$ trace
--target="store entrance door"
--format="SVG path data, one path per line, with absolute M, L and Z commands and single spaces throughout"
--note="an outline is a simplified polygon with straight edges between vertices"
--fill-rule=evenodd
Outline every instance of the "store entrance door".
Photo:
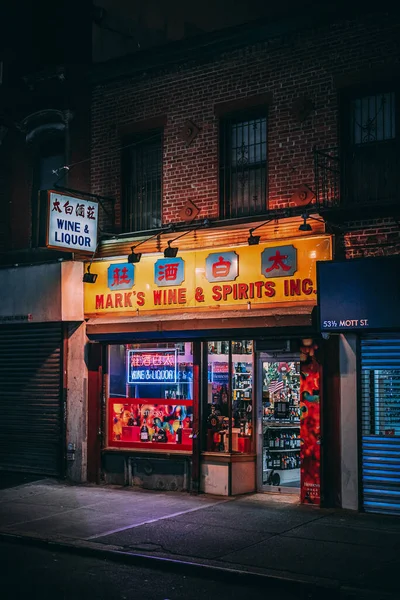
M 260 397 L 259 412 L 261 419 L 261 429 L 262 434 L 259 444 L 259 461 L 261 473 L 259 477 L 260 489 L 264 491 L 300 494 L 300 362 L 298 357 L 282 355 L 272 357 L 261 354 L 259 360 L 259 383 Z

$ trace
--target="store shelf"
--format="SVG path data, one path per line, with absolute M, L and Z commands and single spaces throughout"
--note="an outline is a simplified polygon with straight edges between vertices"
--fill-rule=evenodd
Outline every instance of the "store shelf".
M 268 423 L 263 422 L 263 426 L 267 429 L 287 429 L 289 428 L 300 429 L 300 423 L 290 423 L 278 425 L 271 425 Z
M 280 453 L 295 452 L 299 452 L 300 450 L 299 446 L 298 448 L 286 448 L 276 449 L 264 448 L 264 450 L 266 454 L 273 453 Z

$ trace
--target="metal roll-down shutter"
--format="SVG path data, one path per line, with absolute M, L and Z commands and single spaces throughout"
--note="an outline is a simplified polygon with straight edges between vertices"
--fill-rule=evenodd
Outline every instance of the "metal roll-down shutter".
M 0 326 L 0 470 L 16 470 L 56 476 L 60 476 L 62 469 L 63 441 L 62 429 L 62 324 L 29 324 L 29 325 Z
M 365 511 L 400 515 L 400 336 L 375 337 L 361 340 L 361 359 L 362 423 L 362 468 L 363 506 Z

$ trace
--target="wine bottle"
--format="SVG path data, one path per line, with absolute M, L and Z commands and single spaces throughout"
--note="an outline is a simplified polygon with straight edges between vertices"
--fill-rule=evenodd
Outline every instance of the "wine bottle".
M 144 420 L 143 424 L 140 430 L 140 441 L 143 442 L 148 442 L 149 440 L 149 431 L 146 422 L 146 420 Z

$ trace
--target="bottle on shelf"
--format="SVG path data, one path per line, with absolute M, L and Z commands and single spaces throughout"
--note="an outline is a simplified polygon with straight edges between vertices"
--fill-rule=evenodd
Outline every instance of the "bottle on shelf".
M 140 430 L 140 441 L 143 442 L 148 442 L 149 440 L 149 431 L 146 422 L 146 418 L 143 422 L 143 424 Z

